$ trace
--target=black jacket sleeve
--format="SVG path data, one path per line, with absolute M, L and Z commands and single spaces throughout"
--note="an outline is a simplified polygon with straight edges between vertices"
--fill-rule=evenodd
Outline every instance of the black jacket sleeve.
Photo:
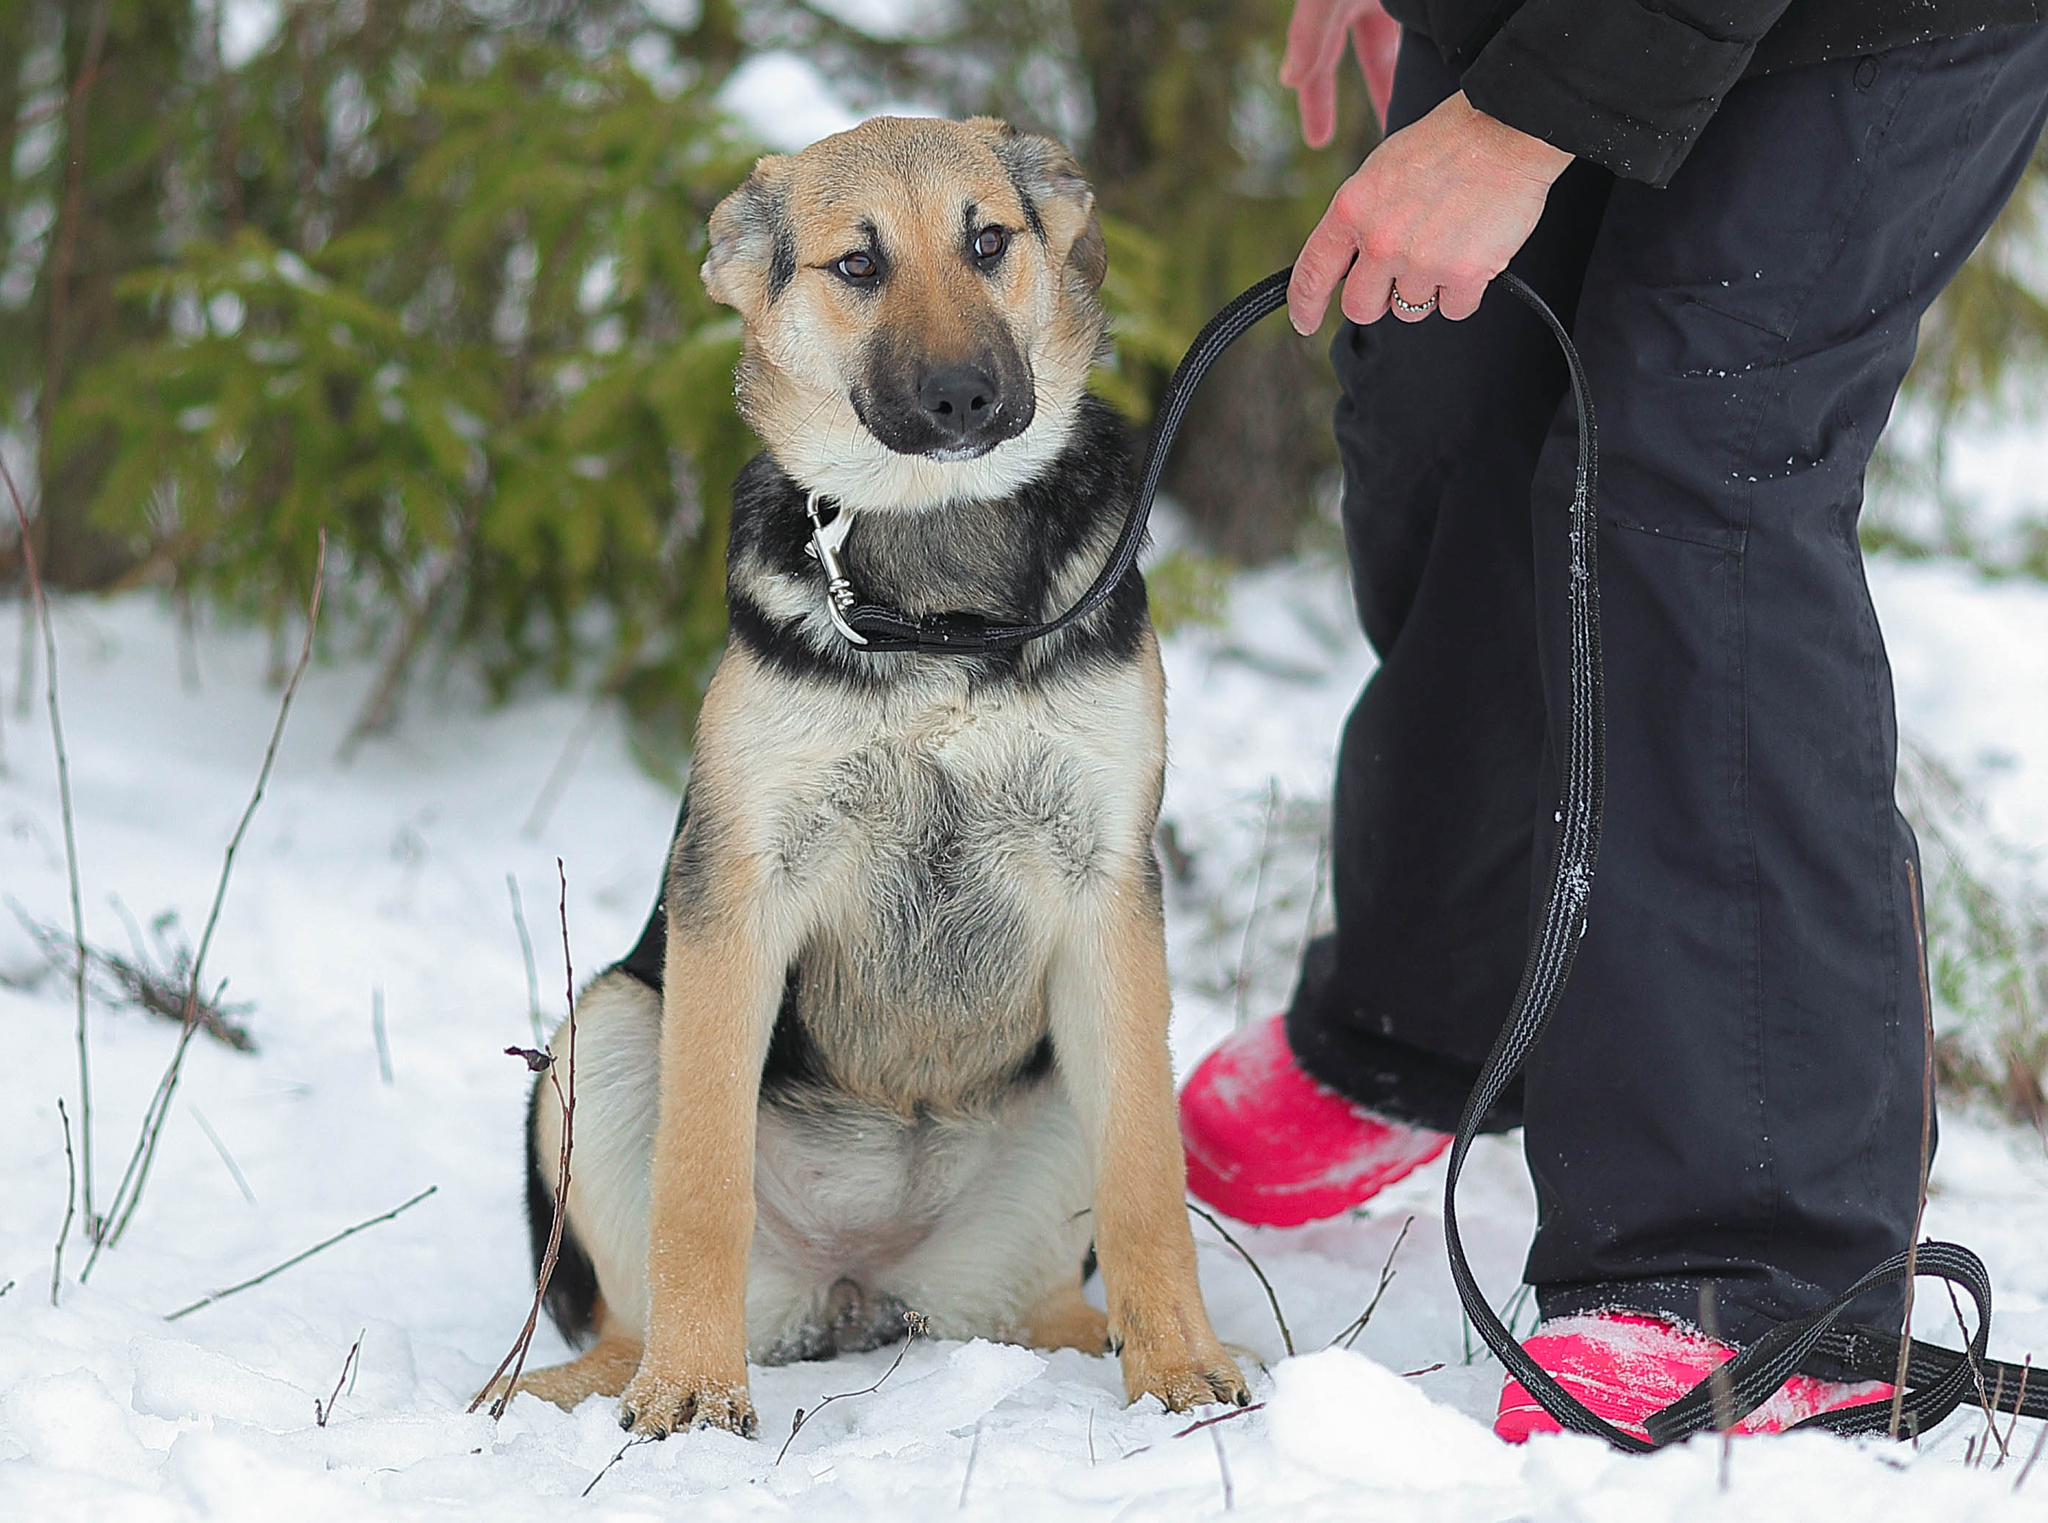
M 1525 0 L 1481 49 L 1462 77 L 1469 102 L 1488 115 L 1629 178 L 1660 185 L 1670 179 L 1730 88 L 1742 77 L 1759 42 L 1787 9 L 1791 0 Z

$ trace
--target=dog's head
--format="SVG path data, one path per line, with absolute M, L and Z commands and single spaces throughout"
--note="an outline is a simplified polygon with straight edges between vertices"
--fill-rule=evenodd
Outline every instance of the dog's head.
M 713 214 L 702 276 L 711 295 L 740 312 L 746 333 L 737 391 L 742 414 L 795 481 L 856 507 L 916 507 L 1008 496 L 1060 453 L 1104 332 L 1097 295 L 1107 263 L 1091 190 L 1065 148 L 984 117 L 964 122 L 879 117 L 791 156 L 766 157 Z

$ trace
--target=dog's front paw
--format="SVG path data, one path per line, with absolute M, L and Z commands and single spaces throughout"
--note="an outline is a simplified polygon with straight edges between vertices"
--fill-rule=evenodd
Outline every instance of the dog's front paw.
M 1169 1410 L 1177 1412 L 1208 1404 L 1248 1405 L 1250 1399 L 1247 1385 L 1236 1364 L 1217 1341 L 1210 1339 L 1197 1346 L 1143 1350 L 1126 1343 L 1120 1354 L 1128 1400 L 1135 1402 L 1148 1394 L 1157 1396 Z
M 716 1427 L 752 1438 L 759 1423 L 743 1377 L 735 1382 L 657 1371 L 643 1364 L 621 1396 L 620 1426 L 642 1437 L 660 1439 L 679 1429 Z

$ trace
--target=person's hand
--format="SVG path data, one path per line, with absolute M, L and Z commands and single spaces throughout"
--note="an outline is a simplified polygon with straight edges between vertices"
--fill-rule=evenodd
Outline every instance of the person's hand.
M 1304 140 L 1312 148 L 1326 147 L 1335 133 L 1337 77 L 1348 37 L 1356 54 L 1376 118 L 1384 123 L 1400 38 L 1400 27 L 1385 12 L 1379 0 L 1297 0 L 1289 25 L 1286 53 L 1279 75 L 1280 83 L 1297 94 Z
M 1573 159 L 1570 154 L 1477 111 L 1460 92 L 1448 97 L 1426 116 L 1386 138 L 1337 192 L 1294 266 L 1288 301 L 1291 323 L 1304 335 L 1315 332 L 1340 281 L 1343 285 L 1342 310 L 1355 323 L 1370 324 L 1391 310 L 1407 321 L 1419 321 L 1435 309 L 1455 321 L 1475 312 L 1490 280 L 1501 272 L 1532 231 L 1542 211 L 1550 186 Z

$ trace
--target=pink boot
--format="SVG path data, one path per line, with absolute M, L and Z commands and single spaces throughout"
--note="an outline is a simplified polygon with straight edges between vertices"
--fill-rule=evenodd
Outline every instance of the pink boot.
M 1240 1222 L 1287 1227 L 1331 1216 L 1357 1204 L 1439 1154 L 1450 1143 L 1449 1135 L 1383 1120 L 1316 1083 L 1299 1068 L 1287 1044 L 1280 1015 L 1237 1031 L 1207 1056 L 1188 1080 L 1180 1096 L 1181 1129 L 1187 1158 L 1189 1192 Z
M 1640 1437 L 1647 1437 L 1644 1420 L 1688 1392 L 1735 1352 L 1730 1346 L 1659 1318 L 1612 1312 L 1561 1318 L 1544 1324 L 1524 1345 L 1531 1357 L 1595 1414 Z M 1797 1375 L 1767 1401 L 1735 1426 L 1737 1434 L 1777 1433 L 1817 1413 L 1890 1398 L 1893 1388 L 1886 1382 L 1846 1384 Z M 1560 1424 L 1534 1400 L 1520 1382 L 1510 1378 L 1503 1385 L 1494 1432 L 1509 1443 L 1523 1443 L 1531 1434 L 1560 1432 Z

